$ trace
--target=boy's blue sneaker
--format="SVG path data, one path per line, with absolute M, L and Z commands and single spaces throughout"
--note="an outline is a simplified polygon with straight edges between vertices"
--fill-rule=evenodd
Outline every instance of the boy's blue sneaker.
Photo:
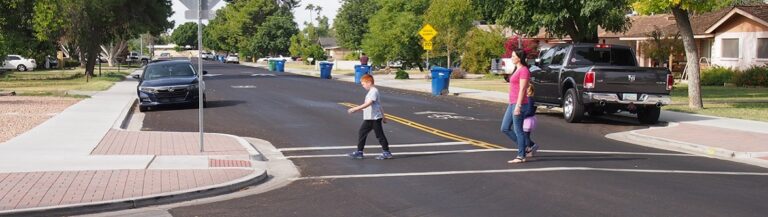
M 354 151 L 356 152 L 349 153 L 348 156 L 352 157 L 354 159 L 363 159 L 364 157 L 364 155 L 362 151 Z
M 388 151 L 384 151 L 381 155 L 377 156 L 376 159 L 381 160 L 389 159 L 393 158 L 393 155 Z

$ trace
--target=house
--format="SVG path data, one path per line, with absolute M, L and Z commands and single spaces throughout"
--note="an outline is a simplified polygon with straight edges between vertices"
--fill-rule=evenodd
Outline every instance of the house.
M 344 60 L 344 57 L 348 54 L 354 52 L 350 50 L 339 46 L 336 39 L 332 37 L 323 37 L 318 39 L 321 46 L 325 52 L 326 56 L 333 60 Z
M 733 68 L 744 69 L 756 65 L 763 65 L 768 63 L 768 21 L 768 5 L 764 4 L 746 6 L 736 6 L 713 12 L 690 16 L 695 41 L 700 57 L 698 63 L 704 65 L 714 65 Z M 651 39 L 647 36 L 657 27 L 667 35 L 673 35 L 680 31 L 673 16 L 668 14 L 661 15 L 632 17 L 632 27 L 625 33 L 603 33 L 599 34 L 601 38 L 616 39 L 636 48 L 641 66 L 651 66 L 651 60 L 645 57 L 639 47 L 642 42 Z M 673 64 L 686 64 L 685 56 L 679 56 L 674 58 Z
M 763 65 L 768 63 L 768 4 L 755 4 L 757 5 L 736 6 L 713 12 L 691 15 L 690 19 L 698 52 L 700 56 L 698 63 L 707 66 L 719 66 L 743 69 L 756 65 Z M 598 36 L 603 43 L 624 45 L 634 48 L 640 66 L 655 66 L 654 62 L 644 54 L 640 48 L 641 44 L 652 39 L 649 35 L 658 28 L 665 35 L 676 35 L 679 31 L 674 16 L 670 14 L 660 14 L 648 16 L 631 16 L 630 19 L 632 24 L 626 32 L 615 33 L 606 31 L 602 28 L 598 30 Z M 561 38 L 556 38 L 549 36 L 543 28 L 537 35 L 524 38 L 539 40 L 544 46 L 556 43 L 567 43 L 571 41 L 569 37 Z M 671 68 L 675 71 L 682 71 L 687 63 L 684 54 L 672 58 Z M 514 31 L 504 28 L 503 32 L 506 37 L 514 36 Z M 478 28 L 489 31 L 493 26 L 478 25 Z

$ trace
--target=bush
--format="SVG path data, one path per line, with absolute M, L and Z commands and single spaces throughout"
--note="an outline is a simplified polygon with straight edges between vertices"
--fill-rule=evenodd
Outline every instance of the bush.
M 80 67 L 80 62 L 75 60 L 67 59 L 64 63 L 64 68 L 73 68 Z
M 738 86 L 759 86 L 768 87 L 768 66 L 754 66 L 746 70 L 741 73 L 736 74 L 733 78 L 733 82 Z
M 400 69 L 396 72 L 396 76 L 395 79 L 409 79 L 409 74 L 405 71 L 401 69 Z
M 357 60 L 359 59 L 359 55 L 355 52 L 351 52 L 344 55 L 343 60 L 348 61 L 352 61 Z
M 467 48 L 464 53 L 461 67 L 468 72 L 477 74 L 486 73 L 490 70 L 491 64 L 491 59 L 498 58 L 504 53 L 504 47 L 502 46 L 504 42 L 504 36 L 499 30 L 495 30 L 488 32 L 476 28 L 468 33 L 466 44 L 465 44 Z
M 726 83 L 731 82 L 732 78 L 738 74 L 735 70 L 719 66 L 716 66 L 702 71 L 701 76 L 701 85 L 710 86 L 722 86 Z
M 451 69 L 451 79 L 464 79 L 468 73 L 468 72 L 460 68 L 456 67 Z

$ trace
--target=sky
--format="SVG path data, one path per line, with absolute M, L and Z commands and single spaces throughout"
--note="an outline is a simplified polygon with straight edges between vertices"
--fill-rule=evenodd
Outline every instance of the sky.
M 294 9 L 294 21 L 298 24 L 300 29 L 304 29 L 304 22 L 309 22 L 310 18 L 309 11 L 305 10 L 306 5 L 311 4 L 322 7 L 321 15 L 328 17 L 331 25 L 341 5 L 340 0 L 302 0 L 299 7 Z M 178 0 L 172 0 L 174 13 L 170 19 L 171 20 L 175 21 L 176 27 L 187 22 L 196 22 L 196 20 L 189 20 L 184 18 L 185 11 L 189 9 Z M 213 8 L 216 10 L 222 8 L 227 4 L 223 1 L 221 1 Z M 315 16 L 313 12 L 313 18 Z M 203 22 L 207 24 L 207 21 Z

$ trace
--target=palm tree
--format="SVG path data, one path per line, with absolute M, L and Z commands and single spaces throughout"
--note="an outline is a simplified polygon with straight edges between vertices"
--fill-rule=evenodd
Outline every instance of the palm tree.
M 313 13 L 314 10 L 315 12 L 316 8 L 313 4 L 308 4 L 305 8 L 306 11 L 307 9 L 310 13 L 310 24 L 312 23 L 313 17 L 312 19 Z

